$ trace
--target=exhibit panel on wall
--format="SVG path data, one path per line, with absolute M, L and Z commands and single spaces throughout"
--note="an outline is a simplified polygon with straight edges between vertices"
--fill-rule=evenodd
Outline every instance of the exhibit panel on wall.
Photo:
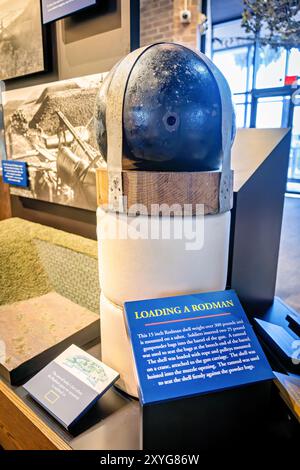
M 7 159 L 15 161 L 23 161 L 27 163 L 29 176 L 29 188 L 17 188 L 11 185 L 11 194 L 90 210 L 96 210 L 96 192 L 95 169 L 102 167 L 104 163 L 96 142 L 94 132 L 94 103 L 97 92 L 103 81 L 106 74 L 97 74 L 78 78 L 9 91 L 4 93 L 4 116 Z
M 45 67 L 44 48 L 43 29 L 41 19 L 41 9 L 39 0 L 15 0 L 12 2 L 9 0 L 0 0 L 0 79 L 5 80 L 44 71 Z
M 64 17 L 72 14 L 83 9 L 96 4 L 96 0 L 55 0 L 57 1 L 49 0 L 42 0 L 41 5 L 42 5 L 42 9 L 43 23 L 46 24 L 50 22 L 55 21 Z
M 97 2 L 97 6 L 87 8 L 80 13 L 85 19 L 81 21 L 76 14 L 65 19 L 61 20 L 56 23 L 56 39 L 58 46 L 57 54 L 58 72 L 60 77 L 65 78 L 69 78 L 95 73 L 95 71 L 104 72 L 109 70 L 123 57 L 131 51 L 139 47 L 139 13 L 138 0 L 111 0 Z M 89 14 L 91 10 L 94 14 Z

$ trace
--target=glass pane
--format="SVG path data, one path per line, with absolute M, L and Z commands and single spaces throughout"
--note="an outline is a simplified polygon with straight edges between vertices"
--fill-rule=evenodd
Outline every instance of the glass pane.
M 250 123 L 251 107 L 251 94 L 245 93 L 247 94 L 237 94 L 233 95 L 233 101 L 235 106 L 236 120 L 236 124 L 237 128 L 244 127 L 249 127 Z
M 236 120 L 236 127 L 239 128 L 244 127 L 245 123 L 245 104 L 240 104 L 235 106 Z
M 249 43 L 249 37 L 251 34 L 246 33 L 244 29 L 241 26 L 241 21 L 239 18 L 238 20 L 230 21 L 213 25 L 213 31 L 212 29 L 213 37 L 213 49 L 216 50 L 222 49 L 226 49 L 238 46 L 244 46 Z
M 245 103 L 246 99 L 246 94 L 244 93 L 238 93 L 234 95 L 233 96 L 233 102 L 236 104 L 240 104 Z
M 258 68 L 256 78 L 256 88 L 267 88 L 283 86 L 284 84 L 285 69 L 286 59 L 286 50 L 283 48 L 273 49 L 269 46 L 265 46 L 263 47 L 259 47 L 258 54 Z
M 256 124 L 256 128 L 276 128 L 281 127 L 282 118 L 283 102 L 283 97 L 273 97 L 271 98 L 262 98 L 258 99 L 257 107 Z
M 248 102 L 246 116 L 246 120 L 245 127 L 249 127 L 250 126 L 251 114 L 251 97 L 249 97 Z
M 236 127 L 241 128 L 239 127 L 244 127 L 245 121 L 245 115 L 246 107 L 245 105 L 246 95 L 244 94 L 233 95 L 233 100 L 235 105 L 236 121 Z
M 248 69 L 247 65 L 248 47 L 240 47 L 242 48 L 231 49 L 214 52 L 213 61 L 220 69 L 224 75 L 228 82 L 231 89 L 232 93 L 244 92 L 247 91 L 247 75 Z
M 289 168 L 288 177 L 294 179 L 300 179 L 300 105 L 294 108 L 292 136 L 291 144 L 290 161 Z
M 289 117 L 290 103 L 291 99 L 290 96 L 285 96 L 284 98 L 283 96 L 283 101 L 282 118 L 281 127 L 289 127 Z
M 292 48 L 290 52 L 288 66 L 288 75 L 295 75 L 300 76 L 300 50 L 295 48 Z

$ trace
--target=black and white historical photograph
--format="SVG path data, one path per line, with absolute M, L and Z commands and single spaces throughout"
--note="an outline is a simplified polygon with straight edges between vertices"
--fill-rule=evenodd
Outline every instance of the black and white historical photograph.
M 0 0 L 0 79 L 5 80 L 30 74 L 43 71 L 44 67 L 43 34 L 41 19 L 40 0 Z
M 30 185 L 28 189 L 11 187 L 11 194 L 91 210 L 96 210 L 96 168 L 104 165 L 104 161 L 99 151 L 94 132 L 94 110 L 96 95 L 99 87 L 102 83 L 106 74 L 102 73 L 78 78 L 4 92 L 4 116 L 7 159 L 28 162 L 29 179 Z

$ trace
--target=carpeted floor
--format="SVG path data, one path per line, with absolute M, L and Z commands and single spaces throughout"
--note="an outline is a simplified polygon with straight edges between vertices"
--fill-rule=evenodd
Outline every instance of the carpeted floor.
M 276 294 L 289 304 L 292 307 L 300 313 L 300 198 L 294 198 L 286 197 L 285 201 L 283 221 L 278 269 Z

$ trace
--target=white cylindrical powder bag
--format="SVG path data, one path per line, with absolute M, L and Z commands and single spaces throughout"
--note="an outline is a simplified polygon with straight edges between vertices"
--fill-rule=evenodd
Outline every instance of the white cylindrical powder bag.
M 133 359 L 130 342 L 126 330 L 123 308 L 109 301 L 102 292 L 100 298 L 101 332 L 101 341 L 102 361 L 119 372 L 120 378 L 116 385 L 130 395 L 137 397 L 138 395 L 137 384 Z
M 143 230 L 135 231 L 138 222 L 139 228 L 149 226 L 149 217 L 145 216 L 131 217 L 97 208 L 97 224 L 99 251 L 99 269 L 101 293 L 100 307 L 102 360 L 120 373 L 120 379 L 117 384 L 122 390 L 137 397 L 137 385 L 130 343 L 125 326 L 123 307 L 125 301 L 137 300 L 192 293 L 224 290 L 226 286 L 230 228 L 230 212 L 201 217 L 197 226 L 194 216 L 185 217 L 187 233 L 189 225 L 195 229 L 195 237 L 193 242 L 190 232 L 189 238 L 172 239 L 159 239 L 120 238 L 120 235 L 138 236 Z M 174 233 L 182 228 L 183 219 L 179 217 L 155 217 L 161 233 L 166 234 L 170 223 Z M 201 232 L 196 234 L 197 229 Z
M 197 249 L 197 244 L 190 240 L 186 238 L 176 239 L 133 239 L 107 238 L 104 232 L 107 227 L 116 228 L 121 233 L 126 233 L 136 218 L 110 212 L 97 208 L 97 225 L 99 249 L 99 264 L 100 286 L 106 297 L 116 304 L 121 305 L 127 301 L 200 292 L 224 290 L 226 286 L 229 244 L 230 224 L 230 211 L 214 215 L 208 215 L 200 218 L 198 228 L 195 224 L 195 216 L 184 217 L 184 226 L 181 217 L 156 217 L 139 216 L 139 225 L 147 224 L 149 219 L 155 219 L 161 232 L 165 229 L 167 234 L 169 223 L 179 234 L 182 227 L 187 229 L 194 223 L 196 229 L 203 232 L 198 234 L 203 243 L 201 247 Z

